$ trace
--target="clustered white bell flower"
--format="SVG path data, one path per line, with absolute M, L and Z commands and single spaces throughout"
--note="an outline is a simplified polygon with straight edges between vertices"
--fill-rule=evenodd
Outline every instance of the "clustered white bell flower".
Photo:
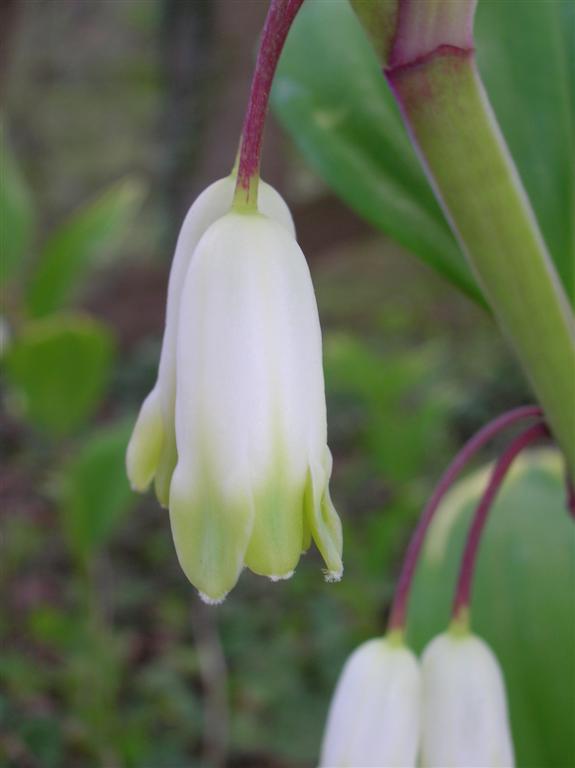
M 330 707 L 321 753 L 320 768 L 416 768 L 513 768 L 514 758 L 503 678 L 496 657 L 484 641 L 467 631 L 450 630 L 434 639 L 425 650 L 420 664 L 412 652 L 396 639 L 380 639 L 366 642 L 354 652 L 344 667 Z
M 233 178 L 217 181 L 200 196 L 188 213 L 179 238 L 170 277 L 166 325 L 157 383 L 142 407 L 127 453 L 128 474 L 134 488 L 143 491 L 154 478 L 159 501 L 169 506 L 174 541 L 181 566 L 206 602 L 220 602 L 235 584 L 243 567 L 276 580 L 289 577 L 313 538 L 325 561 L 327 579 L 341 578 L 342 527 L 329 496 L 331 457 L 327 444 L 326 413 L 319 318 L 311 279 L 304 255 L 297 244 L 289 210 L 277 192 L 263 182 L 259 184 L 258 211 L 237 211 L 232 208 Z

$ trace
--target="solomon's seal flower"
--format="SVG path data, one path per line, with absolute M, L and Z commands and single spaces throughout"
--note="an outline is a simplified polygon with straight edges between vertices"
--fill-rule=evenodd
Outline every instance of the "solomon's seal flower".
M 420 672 L 416 656 L 400 642 L 383 638 L 368 641 L 355 650 L 344 667 L 332 701 L 323 742 L 320 764 L 322 768 L 358 767 L 367 768 L 409 768 L 415 766 L 418 748 L 420 723 Z
M 504 681 L 496 658 L 490 648 L 479 638 L 466 632 L 450 631 L 435 638 L 425 650 L 422 660 L 423 698 L 423 717 L 421 765 L 426 767 L 447 768 L 451 766 L 464 766 L 468 768 L 508 768 L 514 765 L 513 749 L 508 718 Z
M 176 350 L 181 292 L 194 249 L 207 228 L 230 210 L 235 186 L 235 176 L 229 176 L 213 183 L 203 191 L 190 208 L 180 231 L 170 273 L 165 326 L 157 382 L 142 405 L 127 451 L 127 473 L 133 489 L 141 492 L 146 490 L 151 481 L 155 480 L 156 495 L 163 506 L 168 507 L 170 482 L 177 460 L 175 429 Z M 260 181 L 258 203 L 262 212 L 284 225 L 290 232 L 294 232 L 292 219 L 288 208 L 280 195 L 268 184 Z
M 326 413 L 319 318 L 311 279 L 305 259 L 290 230 L 259 212 L 232 211 L 207 228 L 196 248 L 187 273 L 181 298 L 177 346 L 175 419 L 178 462 L 171 483 L 169 506 L 173 535 L 181 567 L 206 600 L 220 602 L 235 584 L 244 565 L 275 580 L 288 578 L 313 537 L 326 563 L 328 578 L 338 579 L 342 574 L 340 522 L 328 494 L 332 460 L 327 445 Z

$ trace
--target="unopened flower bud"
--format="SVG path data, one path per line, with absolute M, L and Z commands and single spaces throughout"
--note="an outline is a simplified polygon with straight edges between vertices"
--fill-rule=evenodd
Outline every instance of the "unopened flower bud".
M 420 673 L 417 659 L 408 648 L 387 639 L 375 639 L 365 643 L 355 650 L 344 666 L 331 705 L 322 747 L 320 768 L 412 768 L 416 763 L 420 724 Z
M 421 764 L 426 768 L 508 768 L 514 765 L 513 749 L 508 717 L 504 682 L 496 657 L 484 641 L 468 633 L 447 632 L 435 638 L 425 650 L 422 660 L 423 695 L 423 718 Z

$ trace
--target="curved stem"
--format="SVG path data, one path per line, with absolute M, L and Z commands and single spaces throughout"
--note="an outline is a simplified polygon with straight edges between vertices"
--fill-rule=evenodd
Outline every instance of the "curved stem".
M 247 210 L 256 210 L 262 140 L 263 132 L 273 78 L 290 28 L 304 0 L 271 0 L 263 30 L 250 92 L 249 100 L 243 127 L 238 166 L 238 171 L 234 202 L 234 207 Z
M 461 566 L 454 599 L 453 610 L 453 621 L 466 621 L 470 599 L 470 595 L 479 544 L 489 512 L 495 500 L 503 482 L 514 460 L 528 445 L 541 438 L 549 435 L 549 431 L 545 423 L 541 422 L 532 426 L 515 438 L 500 457 L 494 467 L 488 484 L 476 509 L 470 528 L 461 562 Z
M 501 431 L 519 421 L 530 418 L 539 418 L 542 414 L 541 409 L 535 406 L 523 406 L 503 414 L 487 424 L 469 440 L 455 457 L 442 476 L 426 506 L 409 544 L 398 582 L 388 624 L 388 631 L 402 630 L 405 624 L 407 604 L 416 567 L 428 528 L 443 498 L 465 465 L 483 446 Z

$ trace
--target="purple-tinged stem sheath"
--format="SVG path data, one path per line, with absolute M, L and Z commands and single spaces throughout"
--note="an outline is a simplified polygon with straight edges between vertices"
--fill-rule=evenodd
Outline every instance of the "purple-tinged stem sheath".
M 242 132 L 235 197 L 235 202 L 238 206 L 250 209 L 257 207 L 257 192 L 263 132 L 272 84 L 278 62 L 290 28 L 304 0 L 271 0 L 263 30 L 250 92 L 249 100 Z
M 509 470 L 516 457 L 530 444 L 544 437 L 548 437 L 550 433 L 545 423 L 541 422 L 532 426 L 514 439 L 497 461 L 490 476 L 489 482 L 477 507 L 470 527 L 462 559 L 453 606 L 453 618 L 456 622 L 467 615 L 470 600 L 471 588 L 479 545 L 486 521 L 490 510 Z
M 440 504 L 445 495 L 466 464 L 481 448 L 501 431 L 522 420 L 541 417 L 542 411 L 536 406 L 523 406 L 503 414 L 487 424 L 469 440 L 455 457 L 440 479 L 422 514 L 408 547 L 398 582 L 388 624 L 388 632 L 402 630 L 405 624 L 407 605 L 416 568 L 427 531 Z
M 566 484 L 567 509 L 571 517 L 575 520 L 575 486 L 571 478 L 567 475 L 565 480 Z

